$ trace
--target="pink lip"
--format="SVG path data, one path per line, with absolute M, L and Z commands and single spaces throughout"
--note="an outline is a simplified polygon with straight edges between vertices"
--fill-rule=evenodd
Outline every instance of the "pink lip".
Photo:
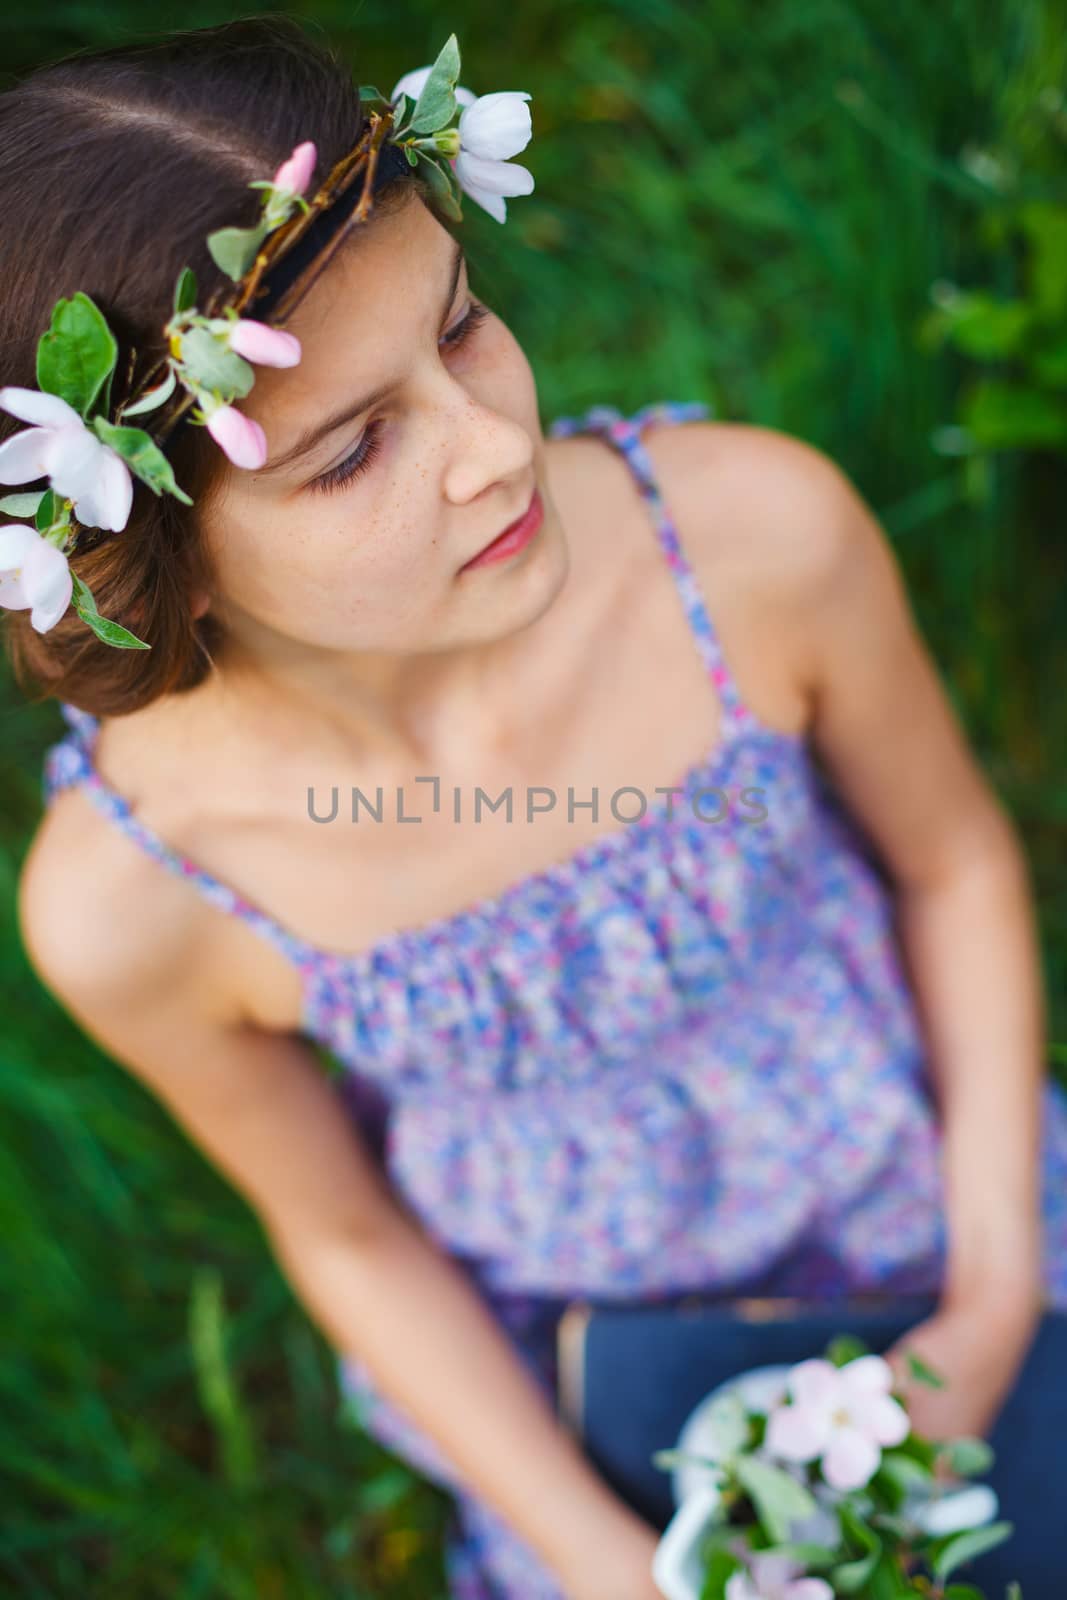
M 489 563 L 508 559 L 524 548 L 532 539 L 542 525 L 544 512 L 543 503 L 536 485 L 530 504 L 521 517 L 507 528 L 459 570 L 464 571 Z

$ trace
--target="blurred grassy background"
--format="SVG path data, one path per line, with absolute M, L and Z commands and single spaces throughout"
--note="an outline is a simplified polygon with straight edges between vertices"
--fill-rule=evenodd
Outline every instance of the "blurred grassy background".
M 387 89 L 404 70 L 431 60 L 454 28 L 471 89 L 523 88 L 532 94 L 534 196 L 513 202 L 506 228 L 465 203 L 474 286 L 510 323 L 535 364 L 544 421 L 601 400 L 631 409 L 657 398 L 706 399 L 721 416 L 772 425 L 813 441 L 845 466 L 881 519 L 903 563 L 914 607 L 982 763 L 1016 818 L 1033 866 L 1058 1068 L 1067 1067 L 1067 685 L 1060 641 L 1067 623 L 1067 105 L 1067 35 L 1053 0 L 941 0 L 712 0 L 523 0 L 502 28 L 492 0 L 460 0 L 446 18 L 430 0 L 321 1 L 289 8 L 348 52 L 356 79 Z M 39 815 L 41 755 L 63 727 L 55 706 L 29 708 L 3 683 L 3 881 L 0 1189 L 7 1347 L 0 1373 L 0 1460 L 6 1513 L 0 1539 L 1 1592 L 23 1596 L 196 1597 L 426 1597 L 443 1592 L 438 1543 L 447 1503 L 339 1415 L 331 1355 L 276 1271 L 254 1219 L 145 1092 L 86 1041 L 32 979 L 13 923 L 17 870 Z M 1 26 L 9 78 L 72 48 L 146 29 L 143 4 L 55 2 L 49 9 L 11 4 Z M 196 27 L 259 9 L 156 0 L 150 25 Z

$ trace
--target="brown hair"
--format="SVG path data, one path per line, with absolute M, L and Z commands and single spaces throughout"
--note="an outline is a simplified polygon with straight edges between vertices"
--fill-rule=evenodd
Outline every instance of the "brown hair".
M 200 303 L 225 280 L 206 249 L 206 235 L 223 225 L 249 226 L 258 218 L 262 191 L 247 187 L 252 178 L 268 177 L 303 140 L 315 141 L 318 158 L 312 189 L 359 137 L 364 118 L 350 68 L 288 18 L 270 15 L 169 34 L 143 43 L 78 53 L 35 71 L 0 98 L 0 283 L 0 383 L 36 388 L 35 349 L 57 299 L 82 290 L 98 304 L 120 344 L 111 405 L 123 399 L 129 348 L 139 351 L 134 383 L 165 352 L 161 330 L 171 313 L 175 279 L 185 264 L 197 273 Z M 97 638 L 72 608 L 44 635 L 32 628 L 27 610 L 4 611 L 2 628 L 19 687 L 38 700 L 55 696 L 97 716 L 126 714 L 167 693 L 191 689 L 205 677 L 224 638 L 212 614 L 194 620 L 189 599 L 195 585 L 211 586 L 212 575 L 197 518 L 222 465 L 222 453 L 204 428 L 184 423 L 163 447 L 193 508 L 136 482 L 131 517 L 122 532 L 82 537 L 70 564 L 89 586 L 101 612 L 151 645 L 150 651 L 111 647 Z M 372 216 L 423 188 L 405 174 L 376 193 Z M 22 425 L 0 412 L 0 440 Z

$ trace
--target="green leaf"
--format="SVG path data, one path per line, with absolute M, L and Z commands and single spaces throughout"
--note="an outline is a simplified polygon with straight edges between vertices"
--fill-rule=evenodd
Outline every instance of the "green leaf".
M 412 130 L 417 133 L 435 132 L 447 124 L 455 112 L 456 102 L 453 90 L 459 74 L 460 60 L 457 38 L 454 32 L 449 37 L 434 63 L 415 105 L 411 121 Z
M 110 645 L 122 648 L 151 649 L 148 644 L 117 623 L 101 617 L 92 594 L 84 580 L 72 571 L 74 589 L 72 599 L 77 613 L 90 627 L 97 636 Z
M 971 1585 L 949 1585 L 945 1591 L 943 1600 L 986 1600 L 981 1590 Z
M 1053 201 L 1032 201 L 1020 208 L 1019 221 L 1030 246 L 1029 277 L 1029 297 L 1042 317 L 1055 318 L 1067 313 L 1067 206 Z
M 932 1388 L 939 1389 L 946 1387 L 946 1381 L 940 1374 L 936 1372 L 917 1355 L 909 1351 L 906 1354 L 906 1360 L 912 1376 L 918 1381 Z
M 149 486 L 155 494 L 170 493 L 184 504 L 191 505 L 193 501 L 176 483 L 171 465 L 159 447 L 144 430 L 113 424 L 102 418 L 94 418 L 94 428 L 101 440 L 119 454 L 135 475 Z
M 733 1470 L 742 1486 L 750 1496 L 765 1531 L 775 1543 L 789 1540 L 793 1523 L 814 1515 L 818 1508 L 814 1497 L 801 1483 L 783 1471 L 756 1458 L 742 1456 L 733 1461 Z
M 939 1453 L 939 1445 L 912 1432 L 889 1453 L 893 1459 L 906 1457 L 915 1461 L 927 1468 L 930 1473 L 934 1472 Z
M 738 1558 L 723 1550 L 714 1550 L 711 1555 L 707 1565 L 704 1581 L 700 1593 L 700 1600 L 724 1600 L 727 1582 L 737 1572 L 743 1570 L 744 1563 Z
M 869 1353 L 867 1345 L 857 1337 L 849 1335 L 840 1335 L 833 1339 L 827 1347 L 826 1357 L 836 1367 L 841 1367 L 851 1361 Z
M 0 511 L 19 518 L 34 516 L 45 494 L 51 491 L 35 491 L 30 493 L 10 495 L 0 498 Z
M 724 1475 L 723 1469 L 717 1461 L 709 1457 L 698 1455 L 692 1452 L 666 1448 L 655 1451 L 650 1458 L 653 1465 L 662 1470 L 669 1470 L 679 1465 L 692 1464 L 701 1466 L 722 1482 Z
M 998 1546 L 1010 1537 L 1014 1531 L 1014 1524 L 1003 1521 L 980 1528 L 969 1530 L 949 1539 L 932 1559 L 933 1572 L 936 1577 L 944 1579 L 960 1565 Z
M 385 95 L 373 85 L 360 85 L 359 92 L 361 100 L 374 100 L 383 102 L 387 101 Z
M 831 1581 L 836 1591 L 845 1594 L 856 1594 L 867 1584 L 882 1556 L 882 1544 L 877 1534 L 862 1523 L 853 1513 L 848 1506 L 843 1504 L 839 1509 L 842 1528 L 847 1537 L 864 1551 L 863 1557 L 835 1568 L 831 1575 Z
M 947 1442 L 941 1446 L 941 1453 L 947 1460 L 952 1471 L 960 1477 L 978 1476 L 989 1471 L 995 1460 L 995 1452 L 985 1439 L 965 1436 Z
M 192 269 L 187 266 L 182 269 L 176 282 L 173 301 L 173 309 L 175 316 L 190 309 L 195 305 L 198 287 L 196 276 Z
M 124 418 L 145 413 L 155 409 L 166 401 L 173 392 L 176 385 L 176 374 L 174 368 L 171 368 L 162 383 L 146 393 L 143 397 L 132 404 L 120 408 L 120 416 Z
M 838 1508 L 842 1529 L 847 1538 L 866 1552 L 880 1550 L 881 1544 L 876 1534 L 864 1525 L 851 1507 L 846 1503 L 842 1503 Z
M 1028 364 L 1033 375 L 1042 383 L 1054 388 L 1067 388 L 1067 337 L 1061 337 L 1058 342 L 1048 345 L 1042 344 L 1041 348 L 1030 357 Z
M 829 1578 L 837 1594 L 858 1594 L 868 1583 L 879 1561 L 880 1551 L 842 1565 L 834 1569 Z
M 260 245 L 271 230 L 263 221 L 251 228 L 225 228 L 211 233 L 207 239 L 208 248 L 218 267 L 233 280 L 238 281 L 252 266 Z
M 227 401 L 246 396 L 253 387 L 255 376 L 253 366 L 205 329 L 194 327 L 181 338 L 181 363 L 198 386 L 217 394 Z
M 736 1525 L 727 1521 L 709 1521 L 704 1527 L 698 1541 L 702 1559 L 709 1559 L 713 1551 L 721 1549 L 733 1552 L 739 1536 L 739 1530 Z M 717 1516 L 720 1510 L 717 1506 L 712 1515 Z
M 838 1552 L 830 1547 L 808 1542 L 781 1543 L 773 1546 L 773 1553 L 801 1564 L 810 1569 L 829 1567 L 838 1559 Z
M 909 1455 L 895 1451 L 883 1452 L 876 1476 L 883 1475 L 904 1491 L 915 1488 L 924 1489 L 931 1483 L 933 1475 L 929 1468 Z
M 42 494 L 35 513 L 34 521 L 37 532 L 44 532 L 56 521 L 59 498 L 50 488 Z
M 398 1464 L 366 1482 L 361 1488 L 359 1502 L 361 1514 L 386 1511 L 397 1505 L 411 1490 L 411 1475 L 406 1467 Z
M 42 391 L 60 396 L 86 419 L 103 391 L 104 409 L 107 405 L 107 395 L 118 352 L 117 343 L 99 309 L 87 295 L 79 291 L 70 299 L 61 298 L 53 309 L 50 327 L 38 342 L 36 360 L 37 385 Z
M 901 1575 L 898 1562 L 891 1556 L 887 1555 L 875 1568 L 871 1575 L 863 1600 L 915 1600 L 915 1596 L 920 1593 L 909 1580 Z
M 977 359 L 988 360 L 1004 359 L 1018 350 L 1032 320 L 1032 308 L 1024 301 L 1000 301 L 983 291 L 958 295 L 947 312 L 947 337 L 956 348 Z
M 221 1275 L 216 1267 L 197 1269 L 193 1279 L 189 1313 L 189 1339 L 203 1408 L 216 1430 L 222 1449 L 222 1461 L 225 1478 L 235 1489 L 250 1489 L 259 1481 L 260 1471 L 250 1417 L 237 1390 L 227 1357 L 225 1318 Z
M 445 216 L 457 221 L 463 220 L 461 208 L 455 192 L 454 179 L 450 168 L 447 174 L 436 158 L 427 155 L 423 151 L 420 162 L 419 175 L 426 179 L 432 198 Z
M 962 406 L 960 421 L 986 449 L 1038 448 L 1043 447 L 1057 448 L 1067 444 L 1067 402 L 1033 388 L 986 378 L 975 385 Z
M 888 1512 L 877 1512 L 872 1515 L 872 1526 L 880 1533 L 886 1533 L 899 1540 L 904 1541 L 910 1539 L 913 1534 L 913 1523 L 907 1519 L 900 1517 Z

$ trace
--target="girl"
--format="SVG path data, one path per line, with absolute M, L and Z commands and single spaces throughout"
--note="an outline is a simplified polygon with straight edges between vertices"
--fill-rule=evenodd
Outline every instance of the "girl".
M 286 324 L 303 349 L 294 369 L 261 372 L 243 408 L 268 441 L 260 470 L 236 470 L 198 427 L 179 429 L 167 453 L 196 510 L 138 491 L 127 528 L 87 551 L 80 566 L 101 610 L 152 643 L 151 652 L 107 649 L 73 617 L 40 635 L 12 611 L 6 634 L 21 681 L 43 683 L 71 726 L 46 760 L 48 807 L 20 879 L 21 934 L 40 978 L 90 1035 L 148 1084 L 254 1207 L 297 1293 L 338 1350 L 341 1376 L 375 1434 L 456 1495 L 446 1561 L 453 1595 L 528 1600 L 649 1600 L 656 1531 L 613 1494 L 554 1417 L 553 1322 L 569 1296 L 940 1289 L 939 1312 L 907 1341 L 951 1377 L 948 1391 L 917 1394 L 913 1414 L 931 1432 L 973 1432 L 988 1425 L 1019 1369 L 1045 1296 L 1067 1301 L 1067 1119 L 1061 1097 L 1043 1086 L 1038 964 L 1022 847 L 963 741 L 912 621 L 887 541 L 843 475 L 814 449 L 768 430 L 700 421 L 701 408 L 665 402 L 628 418 L 602 407 L 542 430 L 531 367 L 506 326 L 471 291 L 461 248 L 413 178 L 398 174 Z M 33 385 L 33 352 L 57 295 L 86 290 L 139 349 L 158 339 L 182 264 L 216 282 L 203 238 L 238 215 L 248 184 L 311 139 L 325 172 L 359 137 L 361 110 L 347 71 L 287 25 L 252 20 L 59 63 L 3 96 L 3 383 Z M 342 1097 L 319 1069 L 317 1044 L 347 1067 Z M 529 510 L 525 541 L 489 545 Z

